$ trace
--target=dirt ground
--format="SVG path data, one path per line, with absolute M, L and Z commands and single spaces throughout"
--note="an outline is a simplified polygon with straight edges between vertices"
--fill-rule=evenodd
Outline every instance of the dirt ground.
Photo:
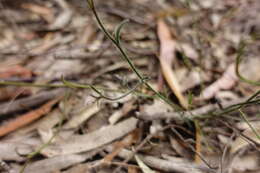
M 0 161 L 0 172 L 9 173 L 140 173 L 260 173 L 260 57 L 260 0 L 111 0 L 107 1 L 97 0 L 18 0 L 0 0 Z

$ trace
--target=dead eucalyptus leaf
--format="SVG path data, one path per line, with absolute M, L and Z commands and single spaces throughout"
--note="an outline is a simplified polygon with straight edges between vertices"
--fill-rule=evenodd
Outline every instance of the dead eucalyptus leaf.
M 93 149 L 95 149 L 122 137 L 130 132 L 136 128 L 136 125 L 138 121 L 136 118 L 130 118 L 126 120 L 115 125 L 112 125 L 106 126 L 100 129 L 85 135 L 75 135 L 68 139 L 69 140 L 59 142 L 59 143 L 48 146 L 47 148 L 42 151 L 42 155 L 43 154 L 49 157 L 58 156 L 56 155 L 72 154 L 89 151 Z
M 244 147 L 248 145 L 249 145 L 249 141 L 243 137 L 241 136 L 239 136 L 232 144 L 231 149 L 231 153 L 235 153 Z M 252 140 L 253 140 L 259 144 L 260 146 L 260 140 L 256 135 L 251 128 L 248 127 L 243 133 L 242 131 L 243 135 L 244 135 Z M 257 126 L 253 127 L 255 131 L 259 134 L 260 134 L 260 126 Z
M 175 40 L 172 37 L 170 31 L 168 27 L 164 22 L 163 20 L 158 20 L 157 24 L 158 26 L 158 34 L 157 32 L 160 42 L 160 56 L 159 58 L 163 75 L 169 85 L 171 89 L 178 99 L 183 107 L 187 109 L 188 105 L 187 101 L 181 92 L 181 88 L 178 81 L 176 76 L 171 66 L 175 58 L 175 54 L 174 53 L 177 45 Z
M 135 160 L 136 158 L 137 163 L 143 172 L 144 173 L 155 173 L 155 171 L 154 171 L 145 164 L 138 156 L 139 155 L 135 155 Z

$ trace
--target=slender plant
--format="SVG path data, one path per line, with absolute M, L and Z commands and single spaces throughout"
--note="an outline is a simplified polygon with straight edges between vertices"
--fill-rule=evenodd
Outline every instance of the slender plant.
M 107 37 L 108 39 L 112 41 L 121 54 L 123 59 L 127 62 L 132 70 L 137 76 L 139 79 L 141 84 L 143 84 L 149 89 L 159 98 L 174 108 L 179 111 L 182 110 L 180 107 L 172 102 L 167 98 L 155 90 L 147 81 L 147 77 L 144 77 L 135 66 L 128 56 L 127 54 L 121 45 L 120 34 L 123 27 L 128 21 L 129 20 L 125 20 L 118 25 L 115 30 L 113 35 L 110 34 L 103 24 L 96 10 L 95 5 L 93 0 L 87 0 L 88 5 L 92 12 L 96 20 L 102 31 Z

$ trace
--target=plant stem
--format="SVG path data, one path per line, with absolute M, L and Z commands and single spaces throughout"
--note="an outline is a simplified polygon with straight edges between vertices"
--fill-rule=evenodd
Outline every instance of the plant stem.
M 145 79 L 132 62 L 126 53 L 121 46 L 120 42 L 115 39 L 107 30 L 104 26 L 97 13 L 96 10 L 93 0 L 87 0 L 87 2 L 94 15 L 97 22 L 101 29 L 104 33 L 114 44 L 117 47 L 121 54 L 124 60 L 128 63 L 130 67 L 137 76 L 141 82 L 142 83 L 144 83 L 146 87 L 150 90 L 159 98 L 174 108 L 178 111 L 183 110 L 181 107 L 173 103 L 167 98 L 155 90 L 149 83 L 145 81 Z

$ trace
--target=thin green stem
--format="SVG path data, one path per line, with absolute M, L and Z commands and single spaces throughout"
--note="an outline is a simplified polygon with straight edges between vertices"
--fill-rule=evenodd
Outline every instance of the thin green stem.
M 192 118 L 195 119 L 203 119 L 207 118 L 220 116 L 222 115 L 226 115 L 230 113 L 238 110 L 241 109 L 246 106 L 258 104 L 260 103 L 260 99 L 255 99 L 260 93 L 260 91 L 257 91 L 256 93 L 244 102 L 232 105 L 224 109 L 225 110 L 210 113 L 201 115 L 197 115 Z
M 58 126 L 57 130 L 49 140 L 45 143 L 40 146 L 36 151 L 32 152 L 31 153 L 27 155 L 27 159 L 25 163 L 19 172 L 20 173 L 24 173 L 26 167 L 27 167 L 31 160 L 33 158 L 37 155 L 44 149 L 50 145 L 54 139 L 58 134 L 60 132 L 62 125 L 62 123 L 65 119 L 65 117 L 62 113 L 62 116 L 58 124 Z
M 142 84 L 143 83 L 144 83 L 146 87 L 150 90 L 159 98 L 174 108 L 179 111 L 182 110 L 179 106 L 173 103 L 168 99 L 154 89 L 153 88 L 148 82 L 144 81 L 145 77 L 142 76 L 142 75 L 135 66 L 130 59 L 124 50 L 121 46 L 118 36 L 116 40 L 107 30 L 104 26 L 97 13 L 96 10 L 93 0 L 87 0 L 87 2 L 94 15 L 97 22 L 101 29 L 104 33 L 114 44 L 117 47 L 121 54 L 124 60 L 128 63 L 130 67 L 140 80 Z
M 48 88 L 71 88 L 76 89 L 74 88 L 88 89 L 92 89 L 93 87 L 99 90 L 108 91 L 112 92 L 123 93 L 127 91 L 123 89 L 113 89 L 99 86 L 87 84 L 82 84 L 71 82 L 65 81 L 65 83 L 61 84 L 36 84 L 24 82 L 5 81 L 0 81 L 0 86 L 10 86 L 27 87 L 31 87 Z M 132 93 L 139 97 L 154 98 L 156 97 L 152 96 L 143 93 L 139 91 L 136 90 Z
M 240 112 L 240 115 L 245 122 L 247 123 L 249 127 L 253 132 L 260 141 L 260 136 L 254 127 L 252 126 L 247 118 L 247 117 L 245 113 L 240 110 L 242 109 L 237 110 Z

